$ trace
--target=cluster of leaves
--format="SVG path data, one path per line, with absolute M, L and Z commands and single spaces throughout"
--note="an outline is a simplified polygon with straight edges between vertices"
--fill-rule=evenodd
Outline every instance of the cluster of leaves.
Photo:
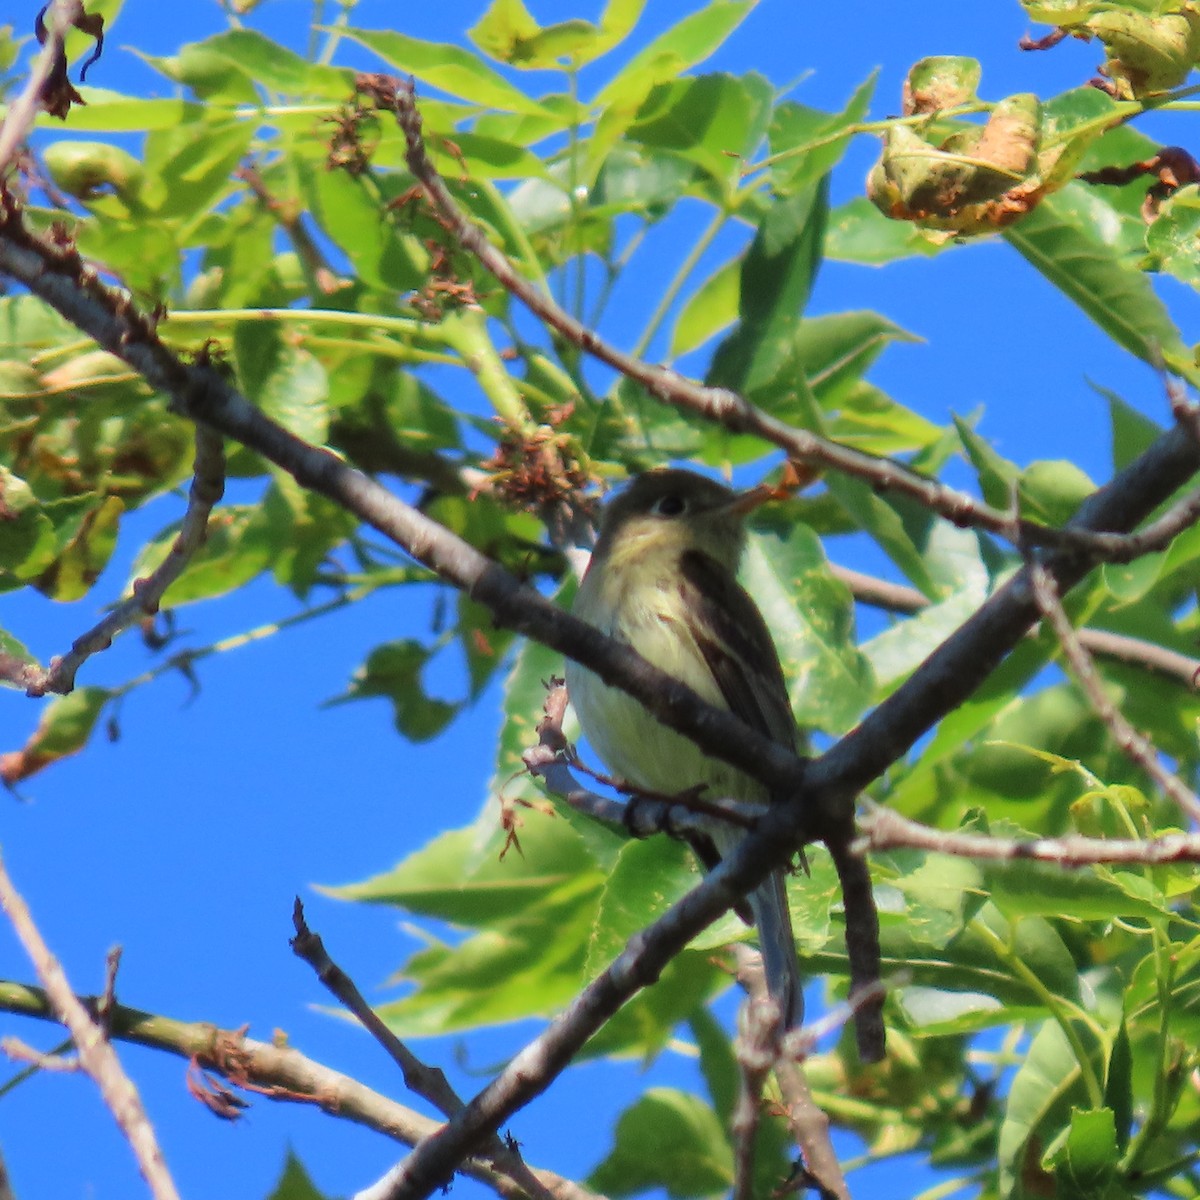
M 1094 485 L 1069 462 L 1009 463 L 963 420 L 939 427 L 864 378 L 884 347 L 910 335 L 873 311 L 801 316 L 824 257 L 872 263 L 954 250 L 956 239 L 929 240 L 912 220 L 963 235 L 1002 225 L 1008 243 L 1131 353 L 1195 377 L 1191 353 L 1143 271 L 1148 264 L 1196 285 L 1197 188 L 1177 191 L 1148 230 L 1140 213 L 1145 183 L 1090 188 L 1072 176 L 1149 157 L 1156 147 L 1126 123 L 1142 106 L 1085 88 L 1044 100 L 978 101 L 978 64 L 929 59 L 913 70 L 905 118 L 868 125 L 869 80 L 835 113 L 779 97 L 766 79 L 697 70 L 752 9 L 749 0 L 711 0 L 634 55 L 586 100 L 570 84 L 629 38 L 644 5 L 611 0 L 598 21 L 539 26 L 518 0 L 496 0 L 469 34 L 478 51 L 341 25 L 312 61 L 242 27 L 146 62 L 179 88 L 176 98 L 146 99 L 93 88 L 41 156 L 48 178 L 27 209 L 34 225 L 68 236 L 147 305 L 166 304 L 159 333 L 180 350 L 216 353 L 254 404 L 297 434 L 417 487 L 427 513 L 510 566 L 559 583 L 564 562 L 546 542 L 538 504 L 566 481 L 615 478 L 669 459 L 766 469 L 770 447 L 656 403 L 619 378 L 599 384 L 574 347 L 528 337 L 510 298 L 451 240 L 414 191 L 399 129 L 364 105 L 335 51 L 349 41 L 420 82 L 428 147 L 460 203 L 533 282 L 583 299 L 596 264 L 606 285 L 585 318 L 603 330 L 610 285 L 652 251 L 655 227 L 686 200 L 707 213 L 701 246 L 730 226 L 746 231 L 741 251 L 702 281 L 684 264 L 639 342 L 665 334 L 672 358 L 703 353 L 709 382 L 735 388 L 775 417 L 935 474 L 956 457 L 973 469 L 985 500 L 1058 523 Z M 892 1056 L 868 1072 L 843 1045 L 808 1064 L 819 1100 L 878 1157 L 919 1149 L 993 1196 L 1192 1193 L 1198 939 L 1191 873 L 1169 868 L 1059 872 L 1023 864 L 984 867 L 914 851 L 875 861 L 886 964 L 912 977 L 889 1001 Z M 556 657 L 534 644 L 509 651 L 474 603 L 457 598 L 451 621 L 376 648 L 350 686 L 350 697 L 390 697 L 403 735 L 431 738 L 505 666 L 505 719 L 492 796 L 474 827 L 447 832 L 389 872 L 343 893 L 451 923 L 466 935 L 428 945 L 401 968 L 411 991 L 382 1011 L 403 1034 L 442 1032 L 553 1014 L 642 927 L 695 881 L 686 851 L 662 839 L 633 844 L 548 801 L 519 771 Z M 855 480 L 831 475 L 817 492 L 760 515 L 747 564 L 748 581 L 778 639 L 800 725 L 836 737 L 896 687 L 1015 565 L 1005 547 Z M 62 599 L 84 595 L 110 557 L 125 514 L 177 490 L 189 473 L 191 431 L 132 375 L 30 296 L 0 299 L 0 586 Z M 1030 690 L 1055 651 L 1043 637 L 1024 644 L 971 703 L 945 721 L 919 755 L 880 782 L 873 797 L 932 824 L 1014 833 L 1146 836 L 1174 820 L 1068 683 Z M 627 1111 L 593 1183 L 614 1195 L 662 1185 L 678 1196 L 711 1194 L 731 1181 L 735 1063 L 705 1004 L 729 984 L 718 951 L 746 933 L 733 917 L 708 931 L 587 1047 L 590 1055 L 656 1056 L 686 1023 L 698 1047 L 710 1095 L 652 1092 Z M 251 452 L 233 450 L 231 474 L 258 487 L 254 500 L 222 507 L 206 547 L 164 597 L 167 608 L 214 599 L 266 574 L 303 599 L 350 603 L 372 588 L 441 586 Z M 1098 573 L 1070 599 L 1076 620 L 1189 652 L 1198 620 L 1180 606 L 1200 582 L 1200 536 L 1193 530 L 1152 559 Z M 930 605 L 859 646 L 850 592 L 831 573 L 821 538 L 855 531 L 871 537 Z M 1200 703 L 1190 689 L 1131 665 L 1104 668 L 1130 715 L 1191 776 Z M 790 894 L 804 963 L 842 989 L 847 974 L 835 872 L 819 852 Z M 80 748 L 122 691 L 91 687 L 56 703 L 8 773 L 15 779 Z M 853 135 L 885 135 L 873 193 L 830 210 L 827 180 Z M 1030 15 L 1102 37 L 1101 16 L 1191 19 L 1191 5 L 1041 4 Z M 420 675 L 433 654 L 453 652 L 466 664 L 462 701 L 426 697 Z M 1109 398 L 1116 468 L 1158 432 L 1117 397 Z M 757 1166 L 766 1181 L 785 1175 L 784 1136 L 768 1121 Z M 562 72 L 562 88 L 535 94 L 513 81 L 520 70 Z M 987 212 L 1015 183 L 1035 199 L 1000 223 Z M 171 526 L 141 552 L 134 576 L 161 560 L 176 532 Z M 1 634 L 8 655 L 28 656 L 13 632 Z M 501 853 L 515 822 L 522 853 Z

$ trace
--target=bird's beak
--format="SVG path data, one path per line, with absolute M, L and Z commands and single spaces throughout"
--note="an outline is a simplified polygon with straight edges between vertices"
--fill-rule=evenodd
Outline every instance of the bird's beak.
M 740 516 L 746 515 L 772 499 L 776 498 L 776 490 L 769 485 L 764 483 L 737 493 L 728 506 L 728 510 Z

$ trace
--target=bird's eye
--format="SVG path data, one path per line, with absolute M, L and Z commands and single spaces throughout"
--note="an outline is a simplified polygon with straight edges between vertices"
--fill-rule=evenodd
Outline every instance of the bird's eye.
M 667 517 L 677 516 L 684 512 L 686 505 L 684 499 L 677 494 L 669 493 L 656 500 L 651 511 L 656 515 Z

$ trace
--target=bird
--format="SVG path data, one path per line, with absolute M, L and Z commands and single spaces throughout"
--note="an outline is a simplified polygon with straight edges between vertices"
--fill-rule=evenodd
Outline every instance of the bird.
M 778 653 L 760 609 L 736 579 L 746 540 L 745 515 L 772 494 L 766 486 L 740 492 L 690 470 L 667 468 L 642 472 L 604 507 L 596 546 L 572 604 L 574 614 L 685 684 L 711 705 L 730 711 L 757 732 L 795 751 L 801 742 Z M 734 766 L 709 756 L 694 742 L 656 720 L 636 699 L 569 659 L 566 668 L 567 690 L 583 734 L 610 772 L 634 789 L 675 796 L 703 785 L 706 797 L 759 804 L 785 799 Z M 783 871 L 775 870 L 736 911 L 756 924 L 768 993 L 779 1006 L 785 1031 L 803 1022 L 803 994 Z M 711 869 L 745 837 L 745 829 L 714 821 L 710 842 L 702 836 L 688 839 L 704 867 Z

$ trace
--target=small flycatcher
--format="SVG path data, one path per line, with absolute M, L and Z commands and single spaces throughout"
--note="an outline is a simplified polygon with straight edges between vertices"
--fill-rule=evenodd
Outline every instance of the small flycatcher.
M 729 710 L 757 732 L 795 749 L 798 736 L 778 655 L 762 615 L 736 577 L 745 542 L 744 515 L 768 497 L 763 488 L 740 493 L 690 471 L 667 469 L 644 473 L 606 507 L 597 544 L 573 606 L 576 615 L 633 649 L 715 706 Z M 565 668 L 569 693 L 584 733 L 609 769 L 631 786 L 673 796 L 703 783 L 708 798 L 764 803 L 773 799 L 768 789 L 733 766 L 707 756 L 698 745 L 655 720 L 637 700 L 570 660 Z M 768 990 L 781 1008 L 786 1028 L 799 1027 L 803 1018 L 803 996 L 783 875 L 777 871 L 749 896 L 761 948 Z M 738 844 L 744 832 L 731 825 L 713 830 L 713 845 L 697 838 L 692 847 L 709 869 Z

